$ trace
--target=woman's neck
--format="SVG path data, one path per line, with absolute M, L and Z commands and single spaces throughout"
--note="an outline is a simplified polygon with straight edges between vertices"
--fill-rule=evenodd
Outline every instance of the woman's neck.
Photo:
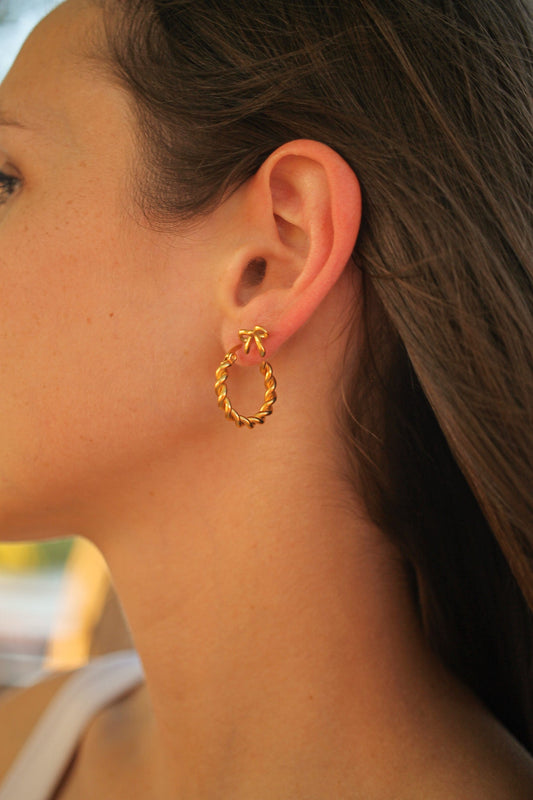
M 376 747 L 383 749 L 393 710 L 419 681 L 420 666 L 427 656 L 398 558 L 392 546 L 353 506 L 333 477 L 326 486 L 323 469 L 312 469 L 307 465 L 279 481 L 274 471 L 265 470 L 260 478 L 250 469 L 241 469 L 239 490 L 232 495 L 223 489 L 226 478 L 204 472 L 199 483 L 191 476 L 191 492 L 180 497 L 179 508 L 172 509 L 173 486 L 159 481 L 150 520 L 145 497 L 141 510 L 128 503 L 129 521 L 113 516 L 113 531 L 101 541 L 146 670 L 150 708 L 153 715 L 149 746 L 163 759 L 168 797 L 206 798 L 273 798 L 281 785 L 287 797 L 307 796 L 331 776 L 362 773 Z

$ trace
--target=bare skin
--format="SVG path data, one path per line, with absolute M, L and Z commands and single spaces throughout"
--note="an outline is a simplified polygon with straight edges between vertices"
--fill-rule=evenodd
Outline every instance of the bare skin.
M 343 274 L 357 231 L 358 186 L 355 177 L 336 154 L 316 142 L 293 142 L 273 154 L 254 177 L 195 227 L 163 233 L 149 228 L 135 209 L 128 180 L 139 159 L 128 98 L 83 55 L 88 31 L 98 31 L 100 11 L 79 0 L 69 0 L 37 28 L 0 90 L 0 107 L 8 123 L 16 117 L 26 127 L 0 125 L 1 170 L 22 181 L 3 195 L 0 210 L 0 272 L 3 286 L 0 417 L 3 456 L 0 468 L 0 537 L 7 540 L 81 534 L 92 540 L 106 556 L 146 670 L 146 686 L 103 712 L 91 725 L 57 799 L 127 796 L 149 800 L 245 800 L 353 798 L 483 798 L 527 800 L 533 784 L 532 761 L 465 688 L 449 675 L 426 647 L 395 550 L 369 521 L 343 476 L 343 452 L 335 427 L 335 401 L 346 340 L 345 323 L 359 291 Z M 213 395 L 214 371 L 227 349 L 237 343 L 237 330 L 263 324 L 273 332 L 266 344 L 280 387 L 280 399 L 263 429 L 240 430 L 224 420 Z M 254 355 L 232 368 L 231 393 L 238 408 L 255 410 L 263 395 Z M 269 265 L 263 283 L 251 289 L 246 266 L 257 257 Z M 33 708 L 47 703 L 37 689 Z

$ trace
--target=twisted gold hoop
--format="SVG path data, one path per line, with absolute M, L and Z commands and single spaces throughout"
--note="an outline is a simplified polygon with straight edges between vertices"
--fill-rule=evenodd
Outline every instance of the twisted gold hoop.
M 263 424 L 265 418 L 272 413 L 272 407 L 276 399 L 276 383 L 271 366 L 266 360 L 261 363 L 260 370 L 264 377 L 265 393 L 264 403 L 255 415 L 248 417 L 241 415 L 234 409 L 228 396 L 226 383 L 229 369 L 237 359 L 236 351 L 244 345 L 245 352 L 249 353 L 252 341 L 257 348 L 261 357 L 267 355 L 262 340 L 268 337 L 268 332 L 262 326 L 255 326 L 253 331 L 239 330 L 239 336 L 242 342 L 227 353 L 216 371 L 216 377 L 215 390 L 219 407 L 222 408 L 227 419 L 233 420 L 238 427 L 245 426 L 252 428 L 257 424 Z

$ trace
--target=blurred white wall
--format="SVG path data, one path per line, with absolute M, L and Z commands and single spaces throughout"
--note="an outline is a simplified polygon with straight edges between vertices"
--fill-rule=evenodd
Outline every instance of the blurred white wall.
M 0 81 L 5 76 L 24 41 L 32 29 L 53 7 L 58 5 L 60 0 L 0 0 Z

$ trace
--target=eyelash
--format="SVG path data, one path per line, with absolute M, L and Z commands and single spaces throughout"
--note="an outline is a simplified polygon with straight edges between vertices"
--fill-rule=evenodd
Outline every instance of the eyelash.
M 14 194 L 21 183 L 20 178 L 0 172 L 0 206 L 6 203 L 9 197 Z

